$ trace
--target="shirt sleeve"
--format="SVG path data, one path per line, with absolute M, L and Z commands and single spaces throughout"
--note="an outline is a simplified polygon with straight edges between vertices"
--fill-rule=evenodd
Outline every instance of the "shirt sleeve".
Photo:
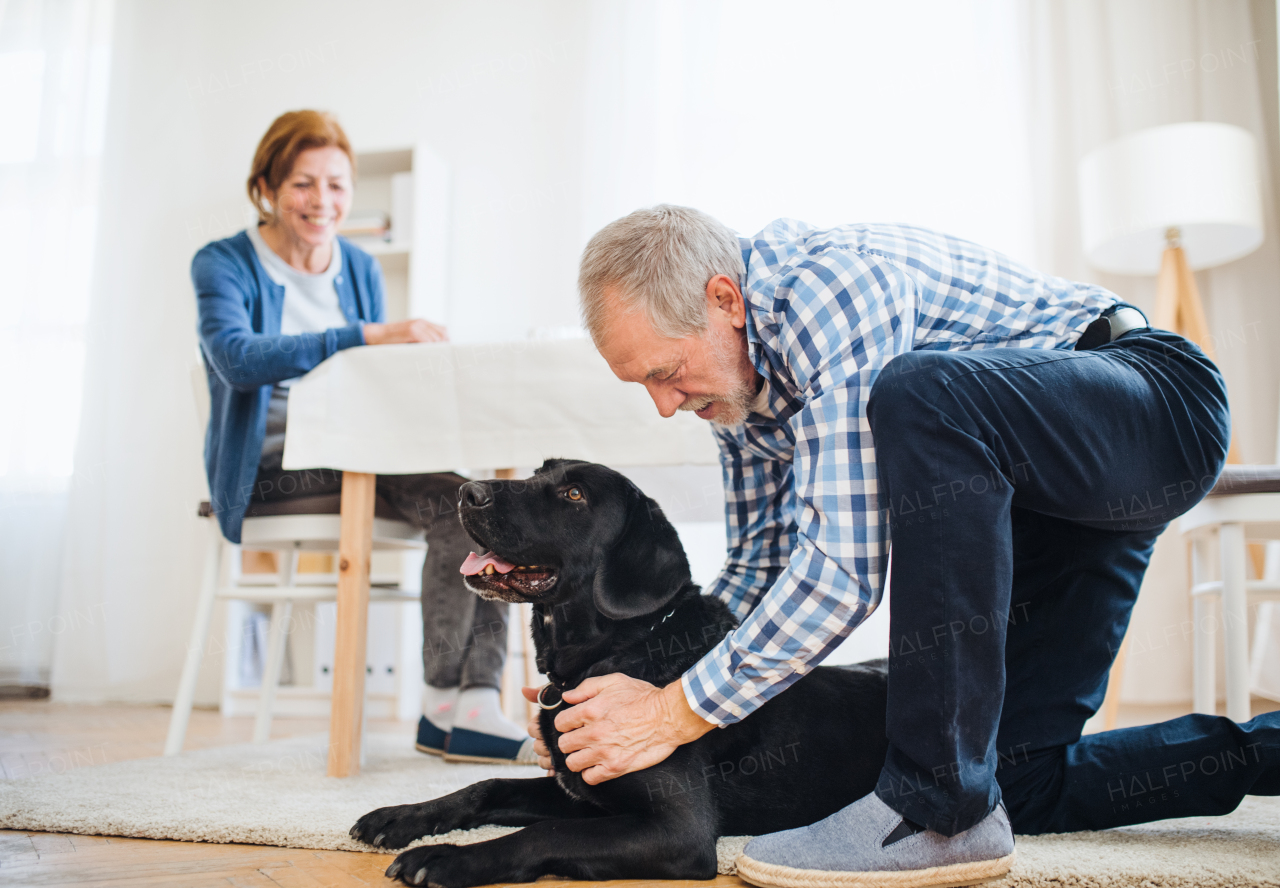
M 733 456 L 721 434 L 727 483 L 740 470 L 742 493 L 727 489 L 731 558 L 712 591 L 748 606 L 755 587 L 769 578 L 773 582 L 738 627 L 681 677 L 689 706 L 711 724 L 723 725 L 739 721 L 819 664 L 879 603 L 888 553 L 888 525 L 878 503 L 874 449 L 865 407 L 877 374 L 892 357 L 911 349 L 915 297 L 910 278 L 890 262 L 853 251 L 828 251 L 783 272 L 775 293 L 775 304 L 785 304 L 781 354 L 806 403 L 790 420 L 795 437 L 790 479 L 793 489 L 794 543 L 783 567 L 771 575 L 774 555 L 766 545 L 741 541 L 771 538 L 751 528 L 768 528 L 787 507 L 774 504 L 784 494 L 758 479 L 768 464 Z M 734 537 L 735 524 L 749 531 Z
M 210 369 L 227 385 L 238 391 L 254 391 L 260 387 L 303 375 L 337 351 L 364 343 L 362 325 L 358 323 L 317 332 L 292 335 L 266 335 L 254 331 L 247 306 L 253 284 L 238 261 L 212 245 L 201 250 L 192 261 L 191 274 L 197 298 L 198 324 L 201 345 Z

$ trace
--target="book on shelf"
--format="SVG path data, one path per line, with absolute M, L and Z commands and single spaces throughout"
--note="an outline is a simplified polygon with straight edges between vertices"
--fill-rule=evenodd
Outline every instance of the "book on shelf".
M 387 239 L 390 231 L 390 221 L 386 213 L 347 217 L 337 233 L 348 238 L 364 238 Z

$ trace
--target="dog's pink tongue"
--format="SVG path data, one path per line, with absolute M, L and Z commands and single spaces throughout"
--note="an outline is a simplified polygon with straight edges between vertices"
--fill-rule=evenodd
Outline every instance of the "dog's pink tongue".
M 459 570 L 463 575 L 475 575 L 483 572 L 488 565 L 493 565 L 497 573 L 504 574 L 514 570 L 515 566 L 496 556 L 491 551 L 482 555 L 470 553 Z

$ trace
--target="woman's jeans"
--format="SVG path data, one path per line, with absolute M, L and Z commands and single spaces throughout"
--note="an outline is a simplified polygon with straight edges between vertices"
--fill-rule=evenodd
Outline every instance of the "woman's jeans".
M 867 411 L 875 442 L 882 506 L 888 511 L 892 542 L 887 756 L 876 794 L 903 816 L 949 836 L 979 823 L 1003 798 L 1016 832 L 1032 833 L 1104 828 L 1170 817 L 1225 813 L 1246 794 L 1280 793 L 1280 713 L 1239 726 L 1222 717 L 1192 716 L 1157 725 L 1081 737 L 1082 725 L 1100 706 L 1157 535 L 1210 490 L 1225 461 L 1230 424 L 1222 376 L 1197 347 L 1173 333 L 1143 328 L 1090 351 L 1001 348 L 963 352 L 920 350 L 892 359 L 873 386 Z
M 507 640 L 506 604 L 481 599 L 465 587 L 459 568 L 474 546 L 460 525 L 457 514 L 457 489 L 468 480 L 452 473 L 377 476 L 376 490 L 407 522 L 424 531 L 428 545 L 422 576 L 423 659 L 425 683 L 438 688 L 500 687 Z M 263 467 L 259 472 L 251 499 L 265 501 L 340 492 L 342 473 L 334 470 L 288 471 Z

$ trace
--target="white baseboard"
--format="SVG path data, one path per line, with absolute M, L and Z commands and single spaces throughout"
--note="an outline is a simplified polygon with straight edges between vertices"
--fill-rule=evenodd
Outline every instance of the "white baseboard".
M 330 715 L 331 697 L 330 691 L 304 687 L 293 687 L 285 686 L 277 689 L 272 718 L 326 718 Z M 259 692 L 257 688 L 233 688 L 223 692 L 221 712 L 224 717 L 252 716 L 256 714 Z M 394 719 L 398 717 L 396 695 L 372 693 L 366 694 L 364 707 L 366 718 L 381 719 Z

